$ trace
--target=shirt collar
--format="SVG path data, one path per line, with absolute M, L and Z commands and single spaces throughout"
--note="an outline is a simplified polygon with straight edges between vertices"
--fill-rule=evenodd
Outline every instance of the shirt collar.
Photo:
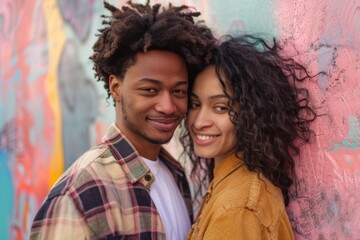
M 102 143 L 108 146 L 113 155 L 122 168 L 125 173 L 132 183 L 136 182 L 143 178 L 145 174 L 149 172 L 149 168 L 147 166 L 143 161 L 133 145 L 131 143 L 116 125 L 115 123 L 112 123 L 109 128 L 106 134 L 102 139 Z M 164 148 L 160 148 L 159 157 L 165 164 L 174 174 L 183 175 L 181 165 L 175 160 L 172 157 Z

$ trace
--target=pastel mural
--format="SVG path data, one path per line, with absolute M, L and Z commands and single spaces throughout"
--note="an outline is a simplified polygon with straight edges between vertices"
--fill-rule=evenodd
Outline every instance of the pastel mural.
M 105 14 L 102 1 L 86 0 L 72 1 L 66 0 L 0 0 L 0 185 L 2 189 L 0 209 L 0 239 L 27 239 L 31 222 L 41 203 L 52 185 L 64 170 L 84 151 L 98 142 L 109 124 L 114 118 L 112 103 L 106 100 L 106 94 L 101 85 L 94 80 L 92 66 L 89 58 L 97 30 L 101 22 L 100 14 Z M 318 111 L 322 116 L 312 125 L 316 135 L 310 145 L 303 147 L 301 157 L 296 161 L 299 180 L 298 194 L 292 198 L 288 210 L 294 231 L 297 239 L 360 239 L 360 84 L 360 0 L 301 0 L 173 0 L 173 4 L 188 4 L 202 12 L 202 18 L 219 36 L 226 33 L 237 34 L 244 32 L 260 33 L 267 38 L 275 37 L 281 41 L 286 52 L 306 65 L 312 73 L 324 71 L 325 75 L 307 83 Z M 179 145 L 174 142 L 167 147 L 175 154 L 179 153 Z M 109 1 L 119 6 L 126 1 Z M 168 1 L 151 1 L 164 3 Z

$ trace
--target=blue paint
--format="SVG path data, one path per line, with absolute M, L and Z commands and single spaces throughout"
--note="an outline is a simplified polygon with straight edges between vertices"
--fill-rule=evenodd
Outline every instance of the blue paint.
M 48 71 L 48 50 L 47 45 L 43 46 L 39 46 L 39 44 L 31 44 L 25 51 L 26 55 L 26 59 L 25 61 L 29 66 L 30 74 L 29 72 L 29 76 L 26 81 L 30 84 L 35 80 L 39 79 L 41 76 L 45 75 Z
M 9 67 L 12 68 L 18 63 L 18 56 L 17 55 L 13 55 L 10 60 L 9 63 Z
M 47 74 L 48 70 L 47 66 L 46 68 L 36 68 L 32 67 L 29 69 L 34 69 L 30 74 L 28 78 L 27 79 L 27 83 L 31 84 L 33 81 L 37 80 L 44 75 Z
M 20 83 L 22 77 L 22 73 L 20 69 L 16 68 L 18 69 L 15 69 L 13 75 L 10 77 L 9 82 L 9 83 L 14 85 L 18 83 Z
M 331 213 L 333 216 L 337 216 L 339 212 L 339 207 L 337 202 L 333 202 L 331 205 L 330 209 Z
M 3 15 L 0 15 L 0 32 L 5 32 L 4 29 L 4 19 Z
M 1 81 L 0 87 L 1 94 L 0 103 L 0 128 L 5 124 L 5 122 L 14 117 L 16 109 L 15 108 L 15 99 L 16 99 L 15 95 L 18 87 L 17 85 L 21 82 L 22 74 L 21 69 L 17 68 L 16 65 L 18 61 L 18 58 L 15 54 L 10 60 L 6 68 L 1 68 L 0 75 L 0 83 Z M 13 75 L 9 76 L 11 77 L 5 78 L 5 74 L 9 72 Z M 4 84 L 6 82 L 7 86 L 5 89 Z
M 330 31 L 326 31 L 325 35 L 321 36 L 319 39 L 319 43 L 316 47 L 318 52 L 318 67 L 319 71 L 324 71 L 331 76 L 319 75 L 318 82 L 319 86 L 324 93 L 329 84 L 328 80 L 329 80 L 335 70 L 337 55 L 338 55 L 337 50 L 340 46 L 340 42 L 342 38 L 341 29 L 340 25 L 333 25 Z
M 0 106 L 1 112 L 4 112 L 3 113 L 0 117 L 0 126 L 4 126 L 5 122 L 11 119 L 15 118 L 15 113 L 17 109 L 15 108 L 16 98 L 16 94 L 20 94 L 17 91 L 18 87 L 16 87 L 16 84 L 20 82 L 22 77 L 22 72 L 18 69 L 16 69 L 11 77 L 11 78 L 4 80 L 9 82 L 9 85 L 7 89 L 1 89 L 0 91 L 6 91 L 6 98 L 1 99 Z M 23 100 L 24 98 L 25 97 L 20 98 Z
M 349 163 L 347 164 L 352 164 L 353 162 L 352 158 L 350 157 L 352 156 L 346 155 L 345 156 L 345 162 Z
M 5 117 L 6 115 L 6 108 L 5 106 L 0 104 L 0 117 L 1 115 L 0 120 L 0 129 L 1 129 L 6 121 Z
M 321 47 L 318 51 L 319 57 L 318 61 L 318 65 L 319 71 L 323 71 L 327 73 L 329 73 L 329 66 L 332 66 L 332 62 L 334 61 L 334 51 L 336 51 L 332 48 Z M 329 76 L 322 74 L 321 73 L 318 77 L 318 84 L 320 88 L 323 92 L 325 92 L 328 86 L 328 84 Z
M 36 97 L 34 101 L 26 103 L 26 107 L 27 109 L 32 112 L 33 122 L 29 135 L 31 144 L 35 145 L 38 140 L 39 142 L 39 135 L 40 137 L 43 130 L 44 124 L 45 126 L 44 119 L 43 104 L 48 100 L 44 99 L 44 96 L 42 95 L 40 95 Z
M 351 224 L 350 224 L 347 222 L 343 223 L 343 224 L 342 228 L 345 235 L 348 235 L 352 233 L 352 228 Z
M 29 137 L 31 145 L 34 145 L 35 143 L 36 137 L 36 133 L 34 128 L 31 128 L 29 131 Z
M 1 215 L 0 222 L 0 239 L 5 240 L 10 239 L 10 235 L 9 231 L 10 229 L 12 212 L 14 199 L 14 185 L 13 187 L 11 172 L 8 165 L 9 161 L 9 157 L 5 149 L 0 149 L 0 184 L 2 192 L 1 194 L 0 215 Z

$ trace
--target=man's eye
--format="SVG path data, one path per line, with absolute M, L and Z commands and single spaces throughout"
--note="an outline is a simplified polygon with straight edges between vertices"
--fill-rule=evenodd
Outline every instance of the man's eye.
M 154 94 L 158 91 L 154 88 L 142 88 L 138 90 L 141 91 L 139 92 L 146 94 Z
M 152 92 L 156 92 L 156 90 L 152 88 L 147 88 L 142 90 L 145 90 L 143 91 Z
M 173 93 L 175 96 L 182 97 L 186 97 L 187 95 L 187 91 L 186 90 L 178 89 L 176 90 L 174 90 Z

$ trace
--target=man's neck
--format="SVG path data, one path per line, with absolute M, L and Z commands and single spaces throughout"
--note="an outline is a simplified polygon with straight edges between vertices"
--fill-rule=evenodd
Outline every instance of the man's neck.
M 161 147 L 161 145 L 159 144 L 154 144 L 145 139 L 135 139 L 131 136 L 126 136 L 128 135 L 124 134 L 135 148 L 139 155 L 150 160 L 154 160 L 155 161 L 158 157 Z
M 150 145 L 146 147 L 143 145 L 140 147 L 136 147 L 138 146 L 134 145 L 136 149 L 140 156 L 141 156 L 150 160 L 156 161 L 158 157 L 160 151 L 161 145 L 155 144 L 150 144 Z
M 134 147 L 136 151 L 137 151 L 139 155 L 150 160 L 154 160 L 155 161 L 158 157 L 161 148 L 161 144 L 155 144 L 150 142 L 144 138 L 136 137 L 135 137 L 131 134 L 127 134 L 127 132 L 123 130 L 119 124 L 116 124 L 117 126 L 125 137 L 129 140 Z

